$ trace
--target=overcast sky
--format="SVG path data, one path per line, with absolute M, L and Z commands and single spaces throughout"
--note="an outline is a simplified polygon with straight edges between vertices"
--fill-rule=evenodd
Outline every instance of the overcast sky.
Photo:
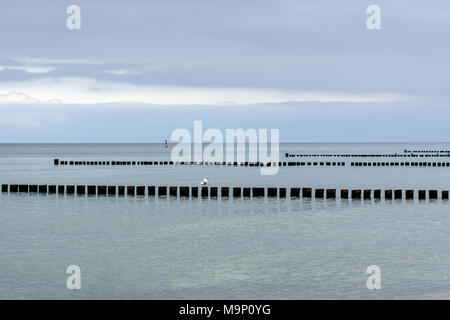
M 0 142 L 159 142 L 170 137 L 172 131 L 180 127 L 192 130 L 194 120 L 203 120 L 205 128 L 280 128 L 280 139 L 285 142 L 450 141 L 449 111 L 450 1 L 354 0 L 267 1 L 261 0 L 124 1 L 106 0 L 48 1 L 0 0 Z M 81 30 L 70 30 L 66 28 L 67 7 L 74 4 L 81 8 Z M 381 30 L 368 30 L 366 8 L 373 3 L 381 8 Z

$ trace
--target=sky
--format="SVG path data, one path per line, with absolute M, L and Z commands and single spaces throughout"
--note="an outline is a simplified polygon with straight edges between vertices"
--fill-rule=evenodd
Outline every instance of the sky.
M 280 129 L 280 142 L 353 142 L 450 141 L 450 127 L 446 123 L 450 115 L 449 75 L 450 71 L 450 1 L 438 0 L 432 2 L 404 0 L 282 0 L 226 0 L 168 0 L 162 1 L 72 0 L 0 1 L 0 143 L 159 142 L 170 137 L 173 130 L 183 128 L 193 131 L 194 120 L 202 120 L 204 128 L 233 129 Z M 366 23 L 369 16 L 366 11 L 369 5 L 378 5 L 381 11 L 381 30 L 368 30 Z M 81 8 L 81 29 L 69 30 L 65 23 L 70 15 L 66 11 L 71 4 Z

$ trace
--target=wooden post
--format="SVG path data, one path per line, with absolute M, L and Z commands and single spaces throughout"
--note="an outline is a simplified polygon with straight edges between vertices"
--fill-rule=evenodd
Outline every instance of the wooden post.
M 107 192 L 108 196 L 116 196 L 116 186 L 108 186 L 107 188 Z
M 151 196 L 155 196 L 156 194 L 156 190 L 155 186 L 148 186 L 147 191 L 148 191 L 148 195 Z
M 75 186 L 73 185 L 70 185 L 66 186 L 66 194 L 75 194 Z M 30 187 L 30 193 L 31 191 L 31 185 Z
M 210 187 L 210 194 L 211 198 L 217 198 L 218 196 L 218 188 L 216 187 Z
M 88 195 L 94 195 L 95 197 L 96 193 L 96 186 L 94 185 L 90 185 L 87 187 L 87 191 Z
M 176 186 L 172 186 L 170 187 L 169 188 L 169 195 L 173 197 L 177 197 L 178 189 Z
M 327 189 L 326 192 L 326 198 L 328 199 L 332 199 L 336 198 L 336 189 Z
M 426 198 L 426 190 L 419 190 L 418 192 L 418 196 L 419 200 L 425 200 Z
M 385 199 L 388 200 L 392 200 L 393 198 L 392 190 L 385 190 Z
M 349 197 L 349 190 L 345 189 L 341 189 L 341 192 L 340 193 L 341 199 L 348 199 Z
M 256 187 L 254 188 L 253 189 L 253 197 L 264 197 L 265 195 L 265 190 L 264 188 Z
M 311 198 L 312 196 L 312 188 L 302 188 L 302 197 L 305 198 Z
M 351 194 L 352 199 L 361 199 L 361 190 L 353 190 L 352 189 Z
M 429 190 L 429 199 L 433 199 L 434 200 L 438 198 L 438 191 L 436 190 Z
M 159 186 L 158 189 L 158 196 L 167 196 L 167 187 L 165 186 Z
M 106 195 L 107 193 L 107 187 L 105 186 L 99 186 L 98 185 L 97 190 L 98 195 Z
M 233 187 L 233 197 L 236 198 L 240 198 L 241 196 L 241 188 L 239 187 Z
M 406 190 L 405 193 L 405 198 L 408 200 L 414 199 L 414 190 Z
M 227 197 L 229 197 L 229 187 L 222 187 L 221 190 L 221 196 L 222 198 Z
M 324 198 L 324 189 L 315 189 L 315 198 Z
M 207 186 L 206 188 L 205 186 L 203 187 L 201 187 L 201 197 L 204 198 L 208 198 L 209 191 Z
M 268 188 L 268 197 L 277 197 L 278 193 L 278 189 L 276 188 Z
M 84 195 L 85 193 L 86 186 L 82 185 L 78 185 L 77 188 L 77 195 Z
M 293 198 L 299 198 L 300 196 L 300 188 L 291 188 L 290 191 L 290 197 Z
M 402 199 L 402 190 L 394 190 L 394 198 L 397 199 Z
M 381 199 L 381 190 L 377 189 L 378 190 L 374 190 L 374 198 L 377 199 Z

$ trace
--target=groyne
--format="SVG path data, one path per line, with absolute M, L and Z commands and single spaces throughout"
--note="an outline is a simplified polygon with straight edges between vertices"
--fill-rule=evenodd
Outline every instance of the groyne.
M 435 200 L 440 199 L 445 200 L 449 199 L 449 190 L 399 189 L 345 189 L 323 188 L 297 187 L 255 187 L 225 186 L 157 186 L 103 185 L 78 185 L 74 184 L 70 185 L 5 184 L 1 184 L 1 194 L 55 194 L 64 195 L 116 197 L 123 196 L 160 197 L 203 198 L 276 198 L 341 199 L 366 200 L 374 199 L 397 200 L 411 200 L 415 199 L 424 200 L 428 199 Z

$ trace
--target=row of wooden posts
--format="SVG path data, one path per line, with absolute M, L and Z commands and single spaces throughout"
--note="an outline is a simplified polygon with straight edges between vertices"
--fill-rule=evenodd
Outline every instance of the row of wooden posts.
M 184 162 L 162 161 L 65 161 L 61 161 L 58 159 L 54 159 L 54 165 L 75 166 L 122 166 L 126 165 L 131 166 L 170 165 L 212 165 L 235 166 L 264 167 L 276 166 L 277 164 L 281 167 L 292 166 L 345 166 L 345 162 L 281 162 L 275 163 L 247 162 Z M 350 166 L 379 167 L 391 166 L 424 167 L 450 167 L 450 162 L 351 162 Z
M 288 158 L 298 157 L 299 158 L 324 157 L 333 158 L 401 158 L 427 157 L 431 158 L 438 157 L 450 157 L 450 152 L 442 153 L 445 151 L 441 151 L 441 153 L 425 154 L 400 154 L 396 153 L 394 154 L 295 154 L 285 153 L 285 157 Z
M 71 166 L 133 166 L 172 165 L 210 165 L 233 166 L 259 167 L 284 166 L 345 166 L 345 162 L 270 162 L 266 163 L 260 162 L 212 162 L 202 161 L 198 162 L 194 161 L 179 162 L 169 161 L 79 161 L 69 160 L 71 161 L 54 159 L 54 165 Z
M 427 199 L 438 199 L 439 194 L 439 190 L 404 190 L 400 189 L 392 190 L 383 190 L 379 189 L 371 190 L 356 190 L 342 189 L 338 191 L 335 189 L 324 189 L 302 188 L 293 187 L 289 188 L 279 187 L 224 187 L 204 186 L 200 187 L 192 186 L 112 186 L 82 185 L 38 185 L 16 184 L 2 184 L 1 189 L 2 193 L 28 193 L 80 195 L 139 196 L 154 196 L 207 197 L 215 198 L 219 196 L 219 189 L 221 197 L 247 198 L 251 197 L 255 198 L 264 197 L 274 198 L 277 197 L 284 198 L 288 197 L 295 198 L 320 198 L 335 199 L 339 193 L 341 199 L 381 199 L 383 194 L 385 199 L 405 199 L 409 200 L 417 198 L 421 200 Z M 449 200 L 449 191 L 443 189 L 440 193 L 441 199 L 445 200 Z

